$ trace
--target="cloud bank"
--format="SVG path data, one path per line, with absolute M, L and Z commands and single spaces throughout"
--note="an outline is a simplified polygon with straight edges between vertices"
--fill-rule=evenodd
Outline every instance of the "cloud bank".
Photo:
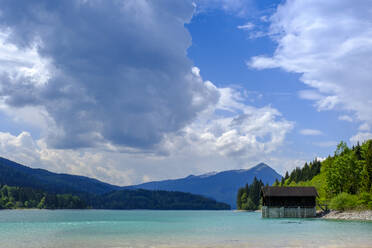
M 1 77 L 2 85 L 0 93 L 5 103 L 12 107 L 39 106 L 45 108 L 54 123 L 53 131 L 48 133 L 47 144 L 56 148 L 74 148 L 95 146 L 99 143 L 109 143 L 126 147 L 141 148 L 150 148 L 161 141 L 165 133 L 177 131 L 193 120 L 198 112 L 217 102 L 219 94 L 198 81 L 191 75 L 191 61 L 184 55 L 192 40 L 183 25 L 191 19 L 194 9 L 189 1 L 94 1 L 64 1 L 58 3 L 38 0 L 17 2 L 11 1 L 2 1 L 1 27 L 9 33 L 5 41 L 20 50 L 37 53 L 39 59 L 49 61 L 47 83 L 37 84 L 33 75 L 13 76 L 5 73 Z

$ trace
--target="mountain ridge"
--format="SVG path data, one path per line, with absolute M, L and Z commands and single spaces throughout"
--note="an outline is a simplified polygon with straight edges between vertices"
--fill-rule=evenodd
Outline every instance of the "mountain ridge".
M 248 184 L 252 183 L 254 177 L 264 182 L 264 184 L 273 184 L 276 179 L 280 179 L 282 176 L 265 163 L 260 163 L 248 169 L 229 170 L 218 172 L 212 172 L 199 175 L 191 175 L 181 178 L 155 181 L 124 187 L 125 188 L 138 188 L 150 190 L 159 190 L 178 191 L 202 195 L 213 198 L 215 200 L 229 204 L 234 208 L 236 208 L 236 196 L 238 189 L 248 183 Z
M 236 196 L 238 189 L 246 184 L 251 184 L 255 176 L 265 184 L 273 184 L 276 179 L 283 177 L 265 163 L 260 163 L 248 169 L 229 170 L 217 172 L 211 172 L 198 175 L 190 175 L 185 178 L 161 180 L 152 182 L 148 182 L 130 186 L 118 186 L 106 183 L 94 178 L 76 175 L 72 175 L 63 173 L 56 173 L 43 169 L 36 169 L 22 165 L 7 159 L 0 157 L 0 183 L 14 186 L 29 187 L 44 190 L 48 192 L 59 194 L 67 193 L 80 194 L 86 193 L 100 195 L 106 194 L 112 191 L 132 189 L 157 190 L 172 191 L 189 193 L 204 196 L 231 205 L 234 209 L 236 206 Z
M 103 182 L 97 179 L 78 175 L 74 175 L 63 173 L 56 173 L 40 168 L 32 168 L 18 163 L 2 157 L 0 157 L 0 183 L 15 186 L 28 187 L 40 189 L 55 193 L 77 193 L 82 192 L 98 194 L 102 194 L 121 189 L 121 187 Z
M 46 208 L 50 209 L 75 207 L 82 208 L 86 206 L 96 209 L 156 209 L 179 210 L 224 210 L 231 209 L 229 205 L 204 196 L 184 192 L 135 189 L 125 189 L 119 186 L 112 185 L 92 178 L 82 176 L 59 173 L 54 173 L 44 169 L 34 169 L 1 157 L 0 158 L 0 209 L 5 208 L 26 208 L 31 207 Z M 60 204 L 61 198 L 66 204 Z M 80 204 L 71 205 L 75 201 Z M 12 192 L 10 198 L 8 191 Z

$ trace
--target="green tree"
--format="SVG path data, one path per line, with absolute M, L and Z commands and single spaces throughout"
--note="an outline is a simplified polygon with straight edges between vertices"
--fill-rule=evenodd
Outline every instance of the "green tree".
M 241 199 L 244 192 L 244 188 L 239 188 L 237 196 L 237 209 L 241 209 L 242 205 L 242 201 Z
M 365 145 L 366 149 L 365 154 L 365 163 L 366 161 L 365 168 L 366 166 L 365 171 L 367 172 L 364 172 L 368 175 L 367 177 L 367 181 L 366 183 L 367 189 L 371 191 L 372 193 L 372 140 L 369 140 Z
M 275 179 L 275 181 L 273 185 L 274 186 L 279 186 L 280 184 L 278 180 L 279 179 Z
M 251 199 L 252 198 L 247 198 L 246 202 L 242 204 L 242 209 L 245 210 L 256 210 L 257 208 L 257 207 Z

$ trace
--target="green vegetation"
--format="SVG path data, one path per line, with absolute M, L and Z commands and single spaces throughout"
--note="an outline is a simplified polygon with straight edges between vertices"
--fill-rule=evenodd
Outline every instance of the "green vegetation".
M 298 167 L 293 170 L 290 175 L 286 171 L 285 178 L 284 176 L 279 184 L 279 181 L 275 182 L 274 186 L 286 186 L 292 183 L 292 182 L 297 183 L 303 181 L 308 181 L 310 180 L 320 173 L 321 163 L 321 162 L 315 159 L 314 161 L 309 163 L 310 164 L 306 163 L 305 164 L 302 168 Z
M 355 195 L 353 195 L 343 192 L 331 199 L 330 204 L 329 204 L 331 209 L 342 210 L 340 211 L 355 209 L 357 206 L 358 197 Z
M 55 194 L 47 193 L 43 191 L 30 188 L 9 186 L 3 185 L 0 189 L 0 209 L 21 209 L 28 208 L 51 209 L 84 209 L 88 208 L 103 209 L 158 209 L 167 210 L 171 209 L 176 210 L 225 210 L 230 209 L 229 205 L 224 203 L 220 203 L 206 197 L 180 192 L 155 191 L 143 190 L 125 190 L 115 191 L 102 195 L 97 195 L 87 194 L 79 196 L 75 196 L 70 194 Z M 89 201 L 89 206 L 85 203 Z
M 125 190 L 115 191 L 102 195 L 82 195 L 81 197 L 68 194 L 55 194 L 47 193 L 43 191 L 30 188 L 18 187 L 3 185 L 0 189 L 0 209 L 19 209 L 28 208 L 51 209 L 84 209 L 88 208 L 103 209 L 158 209 L 167 210 L 171 209 L 176 210 L 201 210 L 205 209 L 212 210 L 225 210 L 230 209 L 229 205 L 224 203 L 220 203 L 206 197 L 180 192 L 152 191 L 139 189 L 133 190 Z M 89 202 L 89 208 L 86 203 Z
M 78 196 L 74 196 L 69 194 L 50 194 L 42 191 L 29 188 L 18 187 L 14 187 L 3 185 L 0 189 L 0 209 L 30 208 L 49 209 L 83 209 L 87 207 L 84 201 L 79 198 Z
M 287 173 L 280 183 L 278 181 L 273 185 L 284 186 L 312 186 L 316 187 L 319 195 L 318 203 L 323 204 L 327 204 L 331 209 L 340 210 L 363 209 L 372 209 L 372 139 L 360 145 L 359 143 L 350 149 L 343 141 L 339 144 L 333 156 L 330 156 L 321 163 L 316 160 L 308 165 L 306 164 L 302 169 L 297 168 L 289 174 Z
M 92 203 L 92 207 L 98 209 L 146 209 L 169 210 L 228 210 L 231 208 L 228 204 L 217 202 L 214 200 L 201 196 L 183 192 L 161 191 L 154 191 L 139 189 L 135 189 L 131 190 L 124 190 L 116 191 L 99 196 L 93 199 Z
M 28 208 L 63 209 L 77 209 L 86 208 L 109 209 L 173 209 L 177 210 L 184 209 L 213 210 L 219 210 L 230 209 L 230 206 L 205 197 L 187 193 L 177 192 L 125 189 L 86 177 L 54 173 L 41 169 L 33 169 L 0 157 L 0 209 Z
M 240 210 L 255 210 L 259 209 L 260 203 L 260 193 L 261 187 L 265 186 L 261 180 L 258 181 L 256 177 L 255 177 L 251 185 L 246 184 L 246 186 L 238 190 L 237 199 L 237 208 Z

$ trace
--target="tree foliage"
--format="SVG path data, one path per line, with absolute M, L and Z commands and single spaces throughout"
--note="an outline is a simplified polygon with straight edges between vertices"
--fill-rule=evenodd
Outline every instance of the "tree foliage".
M 96 209 L 144 209 L 167 210 L 229 210 L 230 206 L 227 204 L 218 202 L 212 199 L 202 196 L 189 193 L 169 191 L 154 191 L 139 189 L 124 190 L 114 191 L 103 195 L 97 196 L 92 199 L 92 207 Z
M 364 192 L 371 192 L 372 172 L 371 168 L 372 166 L 372 139 L 360 145 L 359 143 L 351 148 L 351 149 L 347 147 L 346 143 L 342 142 L 338 145 L 333 157 L 328 157 L 323 163 L 323 169 L 326 176 L 326 182 L 329 194 L 332 196 L 339 194 L 343 192 L 350 194 L 356 194 Z
M 87 207 L 86 203 L 78 196 L 74 196 L 70 194 L 52 194 L 30 188 L 18 187 L 3 185 L 0 189 L 0 208 L 4 209 L 23 208 L 29 208 L 52 209 L 83 209 Z
M 307 164 L 302 168 L 297 168 L 291 172 L 289 176 L 287 172 L 284 178 L 284 186 L 312 186 L 316 187 L 319 194 L 318 202 L 322 203 L 328 203 L 332 209 L 342 210 L 355 209 L 372 209 L 372 139 L 361 144 L 357 143 L 356 145 L 349 148 L 345 142 L 340 142 L 333 156 L 330 156 L 321 163 L 315 160 L 307 166 Z
M 292 182 L 297 183 L 303 181 L 308 181 L 310 180 L 320 173 L 321 163 L 321 162 L 316 159 L 315 160 L 309 163 L 310 164 L 306 163 L 305 164 L 302 168 L 298 167 L 296 167 L 289 175 L 288 170 L 286 173 L 284 179 L 283 177 L 281 183 L 276 185 L 277 186 L 286 186 L 291 184 Z
M 261 189 L 264 185 L 263 182 L 255 177 L 251 185 L 246 184 L 245 187 L 241 188 L 238 190 L 237 199 L 237 208 L 240 210 L 256 210 L 259 208 L 260 202 L 260 193 Z

